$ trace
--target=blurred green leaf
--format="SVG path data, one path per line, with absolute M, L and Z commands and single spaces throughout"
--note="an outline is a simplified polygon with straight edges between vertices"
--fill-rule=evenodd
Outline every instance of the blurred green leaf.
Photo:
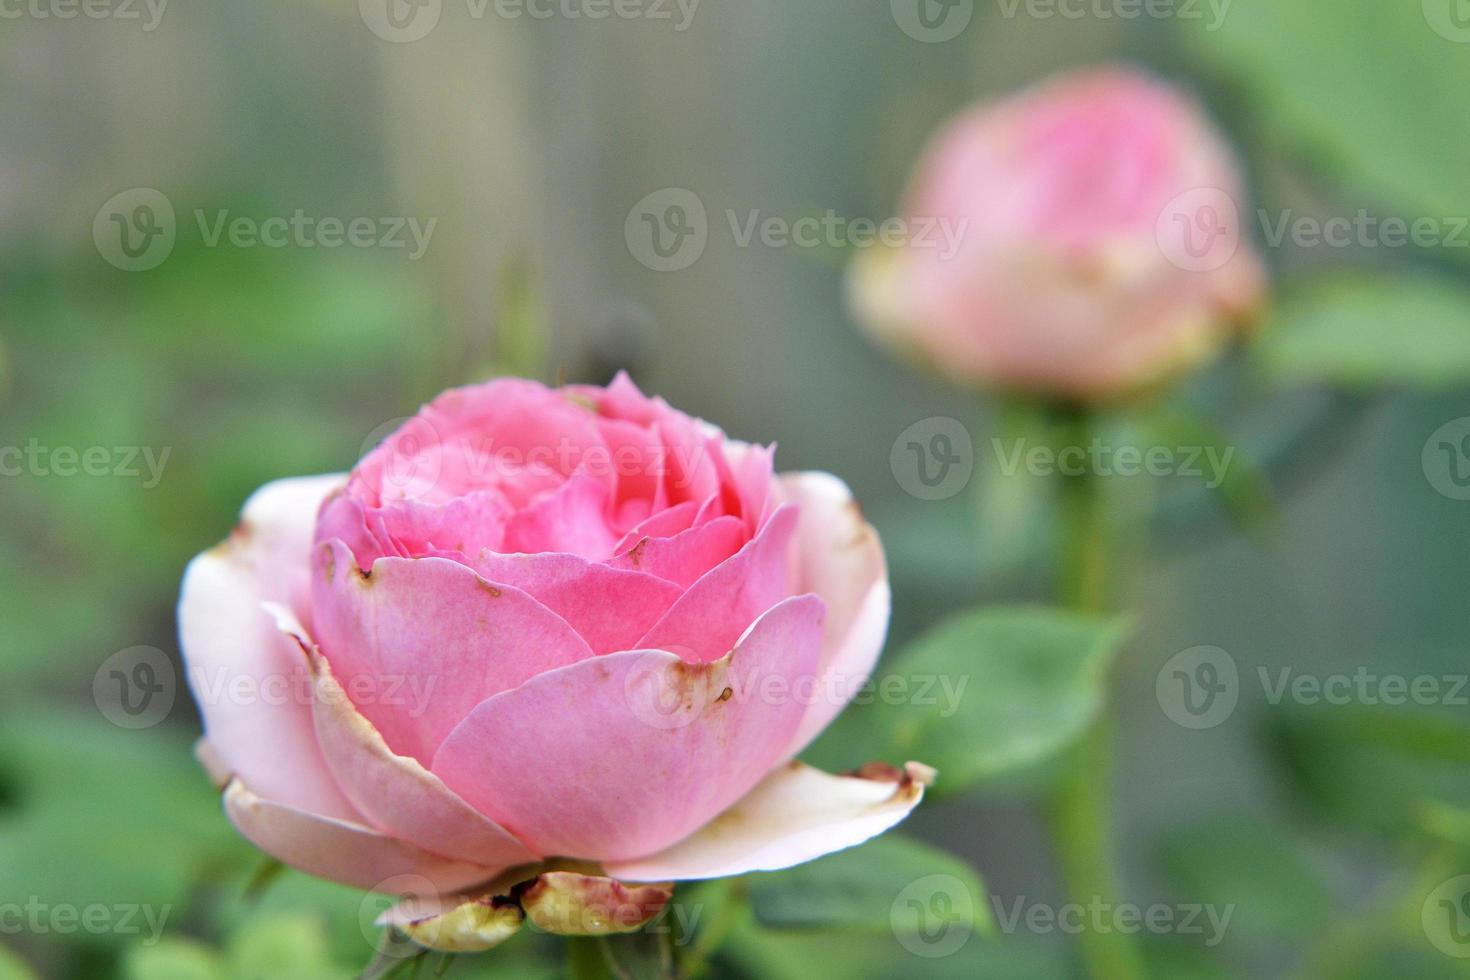
M 200 882 L 248 867 L 251 853 L 221 813 L 217 794 L 193 760 L 188 739 L 160 730 L 124 731 L 96 716 L 73 711 L 48 710 L 38 704 L 0 714 L 0 780 L 7 786 L 8 804 L 0 809 L 0 868 L 4 868 L 6 893 L 33 896 L 50 905 L 143 906 L 167 927 L 181 916 L 185 901 Z M 147 931 L 148 924 L 136 916 L 132 928 Z M 120 942 L 137 936 L 108 934 Z
M 1430 803 L 1470 807 L 1470 726 L 1456 716 L 1424 710 L 1324 706 L 1278 710 L 1272 720 L 1268 737 L 1270 747 L 1280 756 L 1302 797 L 1323 816 L 1359 831 L 1396 837 L 1423 837 L 1423 808 Z
M 935 790 L 950 795 L 1045 762 L 1070 746 L 1089 726 L 1104 701 L 1106 672 L 1129 631 L 1125 620 L 1103 620 L 1043 607 L 984 608 L 957 616 L 921 637 L 888 665 L 833 727 L 836 733 L 823 744 L 853 760 L 922 761 L 939 769 Z
M 905 946 L 896 936 L 844 935 L 768 930 L 750 923 L 731 939 L 724 957 L 737 969 L 735 975 L 753 980 L 809 980 L 813 977 L 839 977 L 851 980 L 891 980 L 896 977 L 920 976 L 928 980 L 1055 980 L 1073 975 L 1067 952 L 1061 944 L 1028 937 L 1008 937 L 993 943 L 973 934 L 956 949 L 934 947 L 942 955 L 933 955 L 921 945 Z
M 1331 895 L 1321 875 L 1282 829 L 1244 815 L 1219 815 L 1200 820 L 1165 835 L 1159 845 L 1159 861 L 1166 875 L 1187 902 L 1209 905 L 1221 910 L 1233 907 L 1230 931 L 1251 938 L 1273 939 L 1309 935 L 1325 925 L 1332 913 Z
M 227 951 L 231 974 L 239 980 L 266 978 L 270 980 L 350 980 L 356 970 L 333 962 L 329 954 L 324 924 L 315 917 L 273 915 L 259 917 L 247 923 L 228 940 Z
M 1188 412 L 1164 409 L 1153 414 L 1147 421 L 1151 434 L 1146 444 L 1170 447 L 1200 447 L 1215 454 L 1212 458 L 1222 461 L 1221 481 L 1217 487 L 1203 486 L 1203 492 L 1217 494 L 1225 510 L 1237 525 L 1245 529 L 1256 529 L 1273 522 L 1280 515 L 1268 474 L 1246 454 L 1237 440 L 1202 416 Z
M 776 928 L 904 933 L 912 935 L 933 924 L 927 918 L 933 905 L 943 905 L 979 934 L 993 931 L 986 889 L 979 875 L 964 861 L 948 853 L 893 833 L 864 844 L 785 871 L 753 876 L 748 883 L 757 921 L 765 927 Z
M 0 980 L 37 980 L 37 976 L 19 956 L 0 944 Z
M 1259 361 L 1274 381 L 1290 384 L 1328 384 L 1364 389 L 1388 384 L 1433 388 L 1470 384 L 1470 290 L 1443 279 L 1407 274 L 1369 278 L 1337 276 L 1288 294 L 1254 347 Z
M 125 980 L 232 980 L 220 956 L 213 950 L 192 940 L 176 939 L 165 939 L 152 946 L 140 945 L 131 947 L 124 958 L 123 969 Z
M 1200 53 L 1224 71 L 1253 101 L 1278 146 L 1307 150 L 1357 191 L 1401 210 L 1390 213 L 1407 218 L 1422 216 L 1445 218 L 1470 213 L 1470 172 L 1463 164 L 1470 156 L 1470 129 L 1449 122 L 1463 117 L 1462 95 L 1470 86 L 1470 58 L 1466 58 L 1465 29 L 1452 21 L 1459 0 L 1295 0 L 1233 4 L 1224 18 L 1174 19 Z

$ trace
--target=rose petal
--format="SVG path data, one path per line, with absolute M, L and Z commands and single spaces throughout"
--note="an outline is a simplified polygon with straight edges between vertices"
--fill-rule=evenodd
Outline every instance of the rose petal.
M 608 562 L 611 567 L 642 572 L 653 575 L 687 589 L 713 569 L 736 554 L 749 539 L 742 521 L 737 517 L 723 516 L 680 532 L 669 538 L 645 536 L 629 543 L 627 548 Z
M 249 790 L 238 778 L 229 784 L 223 797 L 226 812 L 240 833 L 262 850 L 294 868 L 308 874 L 366 890 L 373 890 L 391 879 L 410 881 L 419 879 L 430 894 L 463 891 L 494 876 L 496 871 L 435 855 L 356 823 L 314 815 L 290 806 L 266 800 Z
M 240 525 L 225 543 L 195 558 L 185 573 L 178 613 L 186 675 L 203 718 L 213 777 L 238 774 L 263 797 L 324 816 L 352 818 L 356 812 L 337 789 L 314 740 L 309 699 L 289 695 L 304 688 L 306 665 L 296 645 L 281 635 L 261 605 L 266 600 L 287 604 L 299 611 L 306 605 L 312 525 L 320 502 L 344 480 L 340 475 L 279 481 L 261 488 L 246 503 Z M 267 696 L 267 692 L 284 692 L 287 696 Z
M 527 917 L 538 927 L 549 933 L 567 936 L 597 936 L 636 932 L 661 912 L 673 894 L 673 884 L 628 885 L 607 877 L 563 871 L 553 871 L 542 874 L 518 897 Z
M 797 591 L 819 594 L 828 605 L 829 616 L 820 669 L 819 697 L 811 704 L 789 751 L 790 757 L 798 754 L 838 715 L 870 677 L 876 665 L 886 637 L 891 604 L 891 596 L 884 553 L 878 535 L 864 519 L 847 486 L 838 478 L 826 473 L 792 473 L 780 477 L 780 492 L 785 502 L 799 506 L 800 514 L 793 547 L 799 563 Z
M 635 648 L 638 641 L 671 607 L 682 593 L 681 588 L 657 576 L 591 563 L 567 554 L 518 555 L 481 554 L 473 566 L 488 581 L 522 589 L 568 623 L 597 655 Z
M 366 574 L 358 569 L 347 546 L 336 540 L 319 546 L 315 551 L 314 633 L 338 680 L 353 695 L 355 704 L 395 753 L 427 763 L 446 735 L 478 704 L 541 673 L 592 657 L 592 651 L 567 623 L 521 590 L 487 582 L 466 565 L 442 558 L 380 558 Z M 360 689 L 386 693 L 394 688 L 411 692 L 423 709 L 410 712 L 360 696 Z
M 698 663 L 722 657 L 756 618 L 793 592 L 789 576 L 788 547 L 796 528 L 798 513 L 795 507 L 785 507 L 775 512 L 759 533 L 734 556 L 709 571 L 688 590 L 638 644 L 643 649 L 675 650 Z
M 312 666 L 314 700 L 312 709 L 318 743 L 338 785 L 372 826 L 431 852 L 498 870 L 532 862 L 537 859 L 522 843 L 466 804 L 414 759 L 394 754 L 370 722 L 362 716 L 331 672 L 331 667 L 297 621 L 284 609 L 277 611 L 278 625 L 298 643 Z M 405 710 L 413 710 L 413 705 L 397 705 Z
M 693 665 L 664 650 L 616 653 L 546 673 L 479 706 L 444 742 L 430 767 L 456 793 L 540 853 L 573 856 L 587 860 L 625 859 L 661 849 L 689 834 L 754 786 L 781 758 L 806 706 L 792 692 L 811 679 L 820 646 L 823 612 L 820 599 L 808 596 L 784 600 L 754 624 L 727 658 Z
M 876 766 L 869 776 L 835 776 L 793 761 L 771 774 L 744 798 L 688 838 L 662 852 L 636 860 L 607 862 L 607 873 L 630 881 L 673 881 L 723 877 L 790 867 L 863 842 L 898 824 L 918 804 L 935 773 L 927 767 L 912 762 L 902 771 Z

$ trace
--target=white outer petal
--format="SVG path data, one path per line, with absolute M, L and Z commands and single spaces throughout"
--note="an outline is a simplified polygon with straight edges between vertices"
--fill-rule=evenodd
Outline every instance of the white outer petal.
M 882 778 L 833 775 L 795 761 L 778 769 L 727 811 L 680 843 L 649 857 L 604 865 L 609 876 L 628 881 L 672 881 L 714 878 L 787 868 L 865 842 L 901 822 L 922 799 L 924 786 L 934 778 L 932 769 L 913 763 Z
M 301 872 L 373 892 L 388 885 L 419 884 L 413 891 L 431 896 L 460 892 L 491 879 L 497 870 L 443 858 L 351 821 L 323 817 L 261 798 L 235 778 L 224 792 L 224 808 L 239 832 L 263 851 Z
M 268 600 L 300 608 L 308 585 L 310 541 L 319 504 L 345 478 L 328 476 L 277 481 L 258 490 L 245 505 L 241 524 L 227 541 L 193 559 L 185 575 L 178 611 L 180 636 L 187 678 L 203 717 L 212 776 L 239 775 L 263 797 L 324 816 L 352 818 L 355 812 L 333 781 L 315 741 L 309 697 L 303 698 L 306 662 L 296 644 L 281 634 L 261 604 Z
M 814 740 L 848 704 L 874 672 L 886 637 L 891 605 L 891 595 L 884 552 L 876 531 L 865 521 L 848 487 L 838 477 L 818 472 L 783 474 L 779 479 L 783 502 L 798 504 L 800 509 L 793 553 L 798 594 L 813 591 L 827 603 L 828 619 L 815 700 L 811 703 L 788 752 L 788 758 L 796 756 Z

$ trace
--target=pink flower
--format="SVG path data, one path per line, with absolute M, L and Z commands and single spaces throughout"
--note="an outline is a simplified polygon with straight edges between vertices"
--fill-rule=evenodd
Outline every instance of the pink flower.
M 1128 394 L 1208 362 L 1262 302 L 1265 282 L 1262 265 L 1241 234 L 1242 182 L 1230 151 L 1196 104 L 1176 90 L 1132 70 L 1118 69 L 1063 77 L 1000 102 L 971 109 L 943 129 L 922 157 L 903 208 L 907 236 L 901 246 L 865 253 L 854 266 L 850 290 L 856 315 L 876 336 L 963 384 L 1038 391 L 1067 398 L 1098 399 Z
M 179 615 L 183 649 L 206 729 L 200 755 L 225 788 L 225 808 L 240 831 L 264 851 L 308 873 L 371 890 L 407 875 L 426 896 L 468 894 L 519 867 L 517 897 L 561 896 L 582 874 L 532 883 L 539 868 L 593 869 L 587 894 L 621 894 L 597 874 L 635 883 L 695 879 L 786 867 L 861 842 L 900 821 L 919 801 L 928 772 L 921 766 L 836 777 L 791 761 L 842 709 L 872 671 L 885 635 L 890 599 L 882 547 L 843 484 L 827 474 L 772 474 L 773 450 L 730 439 L 619 378 L 609 386 L 554 389 L 510 379 L 446 392 L 363 459 L 351 475 L 285 480 L 257 491 L 230 540 L 195 559 L 185 577 Z M 473 916 L 463 908 L 438 934 Z

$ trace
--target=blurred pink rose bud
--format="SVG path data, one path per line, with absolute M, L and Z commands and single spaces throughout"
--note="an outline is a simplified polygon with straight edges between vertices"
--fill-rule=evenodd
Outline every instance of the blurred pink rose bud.
M 663 888 L 626 888 L 618 882 L 671 882 L 787 867 L 866 840 L 900 821 L 918 802 L 931 773 L 923 766 L 833 776 L 792 761 L 867 681 L 884 641 L 891 599 L 881 544 L 841 481 L 824 473 L 774 475 L 772 449 L 738 442 L 642 393 L 623 375 L 609 386 L 556 389 L 509 379 L 445 393 L 368 454 L 351 474 L 276 482 L 254 494 L 234 535 L 190 564 L 178 613 L 189 680 L 206 725 L 199 755 L 224 787 L 227 813 L 247 839 L 296 869 L 366 889 L 405 880 L 432 911 L 400 915 L 422 940 L 455 949 L 491 945 L 529 918 L 588 931 L 633 929 L 668 898 Z M 490 888 L 512 873 L 514 890 Z
M 1115 69 L 1060 78 L 1000 102 L 972 109 L 949 124 L 930 145 L 917 170 L 903 208 L 906 232 L 903 244 L 865 252 L 853 266 L 849 290 L 857 317 L 873 334 L 959 383 L 1040 392 L 1071 399 L 1101 399 L 1129 394 L 1207 363 L 1261 306 L 1265 285 L 1264 267 L 1241 232 L 1246 200 L 1236 160 L 1200 108 L 1183 93 L 1133 70 Z

